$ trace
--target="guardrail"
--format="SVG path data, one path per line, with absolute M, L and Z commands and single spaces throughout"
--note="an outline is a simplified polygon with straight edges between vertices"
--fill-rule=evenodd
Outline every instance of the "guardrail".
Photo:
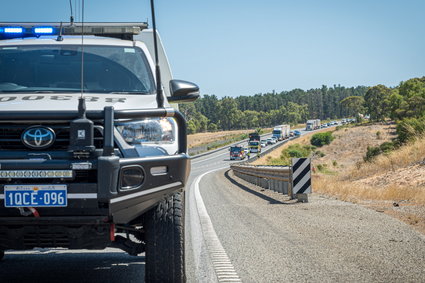
M 287 194 L 292 197 L 292 191 L 291 168 L 288 166 L 265 166 L 243 165 L 239 165 L 233 164 L 231 168 L 236 176 L 246 181 L 266 189 L 269 189 L 283 194 Z
M 276 192 L 289 195 L 291 199 L 295 198 L 302 202 L 308 202 L 308 193 L 311 193 L 311 162 L 309 158 L 294 158 L 292 161 L 292 166 L 270 166 L 260 165 L 234 164 L 230 166 L 236 176 L 246 181 L 265 189 L 269 189 Z

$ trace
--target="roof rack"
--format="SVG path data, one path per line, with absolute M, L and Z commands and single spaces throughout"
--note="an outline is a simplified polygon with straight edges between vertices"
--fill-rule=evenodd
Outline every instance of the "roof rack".
M 91 22 L 84 22 L 84 27 L 81 22 L 75 22 L 72 24 L 68 22 L 61 23 L 59 22 L 0 22 L 0 39 L 5 39 L 46 36 L 47 35 L 80 35 L 84 32 L 84 35 L 92 35 L 97 36 L 110 37 L 127 40 L 133 40 L 133 36 L 139 34 L 142 30 L 147 28 L 148 24 L 145 22 L 137 23 L 117 22 L 113 23 Z

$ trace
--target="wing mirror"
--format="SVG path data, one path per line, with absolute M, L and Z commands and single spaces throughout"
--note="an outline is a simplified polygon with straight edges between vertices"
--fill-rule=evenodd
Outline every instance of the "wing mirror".
M 170 83 L 170 88 L 171 96 L 167 97 L 169 102 L 174 103 L 192 102 L 196 100 L 199 96 L 199 88 L 196 84 L 189 82 L 181 80 L 171 80 Z

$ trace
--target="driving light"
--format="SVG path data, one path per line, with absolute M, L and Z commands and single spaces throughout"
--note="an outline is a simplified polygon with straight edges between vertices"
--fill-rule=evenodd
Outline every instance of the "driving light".
M 176 139 L 176 122 L 171 118 L 153 118 L 136 121 L 126 122 L 119 123 L 115 125 L 118 131 L 122 136 L 126 142 L 132 145 L 139 145 L 145 143 L 168 144 L 173 143 Z
M 23 178 L 21 179 L 38 178 L 72 178 L 73 176 L 73 171 L 71 170 L 0 170 L 0 179 Z

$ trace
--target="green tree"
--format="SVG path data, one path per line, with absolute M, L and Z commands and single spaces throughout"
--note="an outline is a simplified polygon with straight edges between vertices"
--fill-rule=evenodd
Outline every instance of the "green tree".
M 251 110 L 247 110 L 245 111 L 244 112 L 244 118 L 245 124 L 247 128 L 251 129 L 255 128 L 259 126 L 259 113 L 256 111 Z
M 345 108 L 347 109 L 348 116 L 356 116 L 356 118 L 359 114 L 364 112 L 364 106 L 365 100 L 363 97 L 359 96 L 349 96 L 340 101 L 341 105 Z
M 365 101 L 365 106 L 369 115 L 370 113 L 371 120 L 377 121 L 381 121 L 388 117 L 390 113 L 390 101 L 391 89 L 383 85 L 378 85 L 373 87 L 369 88 L 364 97 Z
M 241 124 L 241 119 L 242 111 L 238 110 L 236 101 L 233 98 L 229 97 L 225 97 L 220 101 L 219 106 L 219 122 L 221 129 L 225 130 L 229 130 L 241 127 L 240 122 Z
M 399 108 L 403 114 L 407 117 L 420 117 L 425 115 L 425 77 L 420 78 L 414 78 L 400 84 L 398 91 L 399 95 L 403 98 L 403 100 Z

